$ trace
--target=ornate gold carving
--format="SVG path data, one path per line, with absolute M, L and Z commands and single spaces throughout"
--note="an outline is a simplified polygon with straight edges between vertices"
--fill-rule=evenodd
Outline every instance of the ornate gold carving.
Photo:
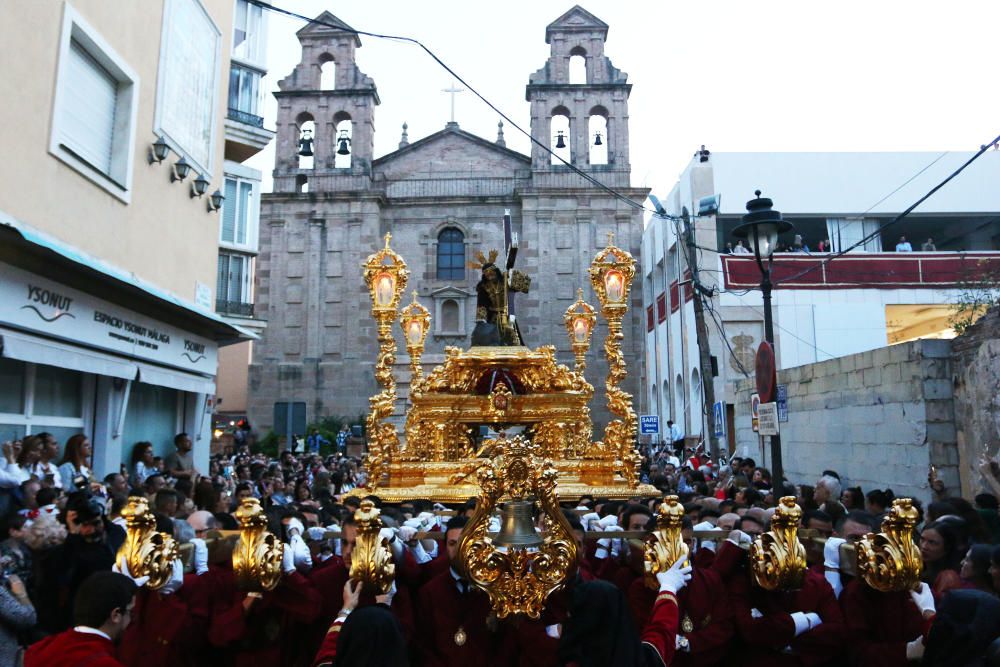
M 352 553 L 350 572 L 350 578 L 364 582 L 377 595 L 385 594 L 391 587 L 395 574 L 395 566 L 387 540 L 380 535 L 380 530 L 383 526 L 379 511 L 370 500 L 363 500 L 354 515 L 357 527 L 356 544 Z
M 417 291 L 413 291 L 413 301 L 401 310 L 399 321 L 404 337 L 408 353 L 410 357 L 411 377 L 411 393 L 423 377 L 420 361 L 423 352 L 427 333 L 430 327 L 431 318 L 428 310 L 417 301 Z
M 920 552 L 913 540 L 913 531 L 919 516 L 910 498 L 895 499 L 889 512 L 883 520 L 880 534 L 870 533 L 857 543 L 857 565 L 859 574 L 870 587 L 883 592 L 913 590 L 919 583 L 922 570 L 922 560 Z
M 660 587 L 655 574 L 668 570 L 680 559 L 687 559 L 689 555 L 689 548 L 682 538 L 682 526 L 685 512 L 676 495 L 668 495 L 659 506 L 656 519 L 656 528 L 652 535 L 652 539 L 645 544 L 644 552 L 645 584 L 655 590 Z
M 575 372 L 583 375 L 586 365 L 585 355 L 590 346 L 591 338 L 596 321 L 595 309 L 583 300 L 583 288 L 578 288 L 578 300 L 568 308 L 564 315 L 564 322 L 575 357 Z
M 753 579 L 758 586 L 767 590 L 796 590 L 802 587 L 806 570 L 805 549 L 799 541 L 797 533 L 802 515 L 802 509 L 796 504 L 794 495 L 781 498 L 776 511 L 771 520 L 771 530 L 759 536 L 751 546 L 750 557 Z
M 161 589 L 172 577 L 174 561 L 179 557 L 179 548 L 172 536 L 156 531 L 156 519 L 149 509 L 147 498 L 139 496 L 130 496 L 120 515 L 126 520 L 126 537 L 116 556 L 116 562 L 122 573 L 127 572 L 134 578 L 145 576 L 149 577 L 147 587 L 153 590 Z
M 527 275 L 517 270 L 511 270 L 509 289 L 511 291 L 523 293 L 528 293 L 530 288 L 531 278 Z
M 363 275 L 372 300 L 372 315 L 376 322 L 380 349 L 374 372 L 376 380 L 384 389 L 370 399 L 370 411 L 366 420 L 368 445 L 368 457 L 366 462 L 369 478 L 368 485 L 372 490 L 377 488 L 399 446 L 399 438 L 394 426 L 384 421 L 392 415 L 396 396 L 396 386 L 392 371 L 395 362 L 396 344 L 390 327 L 395 319 L 400 297 L 407 284 L 409 273 L 402 258 L 389 247 L 391 234 L 386 233 L 384 248 L 369 256 L 365 262 Z
M 606 391 L 609 411 L 621 418 L 610 421 L 606 427 L 603 440 L 595 444 L 594 454 L 600 456 L 614 456 L 617 466 L 630 486 L 638 486 L 638 470 L 640 458 L 634 447 L 638 426 L 637 417 L 632 407 L 632 397 L 618 386 L 627 375 L 627 366 L 620 346 L 623 339 L 622 320 L 627 310 L 631 283 L 635 274 L 635 262 L 629 252 L 613 246 L 613 234 L 609 233 L 607 247 L 598 253 L 589 269 L 591 283 L 600 301 L 603 315 L 608 323 L 608 334 L 605 341 L 604 348 L 609 370 L 606 382 Z
M 557 472 L 552 462 L 535 457 L 536 447 L 519 435 L 509 440 L 502 436 L 495 443 L 501 454 L 483 462 L 478 469 L 480 491 L 474 515 L 463 531 L 459 545 L 459 568 L 471 582 L 488 594 L 494 612 L 501 619 L 513 614 L 523 614 L 534 619 L 538 618 L 549 595 L 560 588 L 576 568 L 576 544 L 569 525 L 562 513 L 555 495 Z M 497 548 L 487 534 L 489 521 L 502 497 L 517 501 L 533 497 L 541 508 L 543 543 L 536 551 L 517 547 Z
M 282 561 L 284 546 L 278 538 L 267 530 L 268 520 L 257 498 L 243 498 L 235 514 L 236 518 L 240 525 L 240 537 L 233 549 L 232 560 L 233 571 L 238 585 L 241 590 L 256 592 L 273 590 L 279 583 L 282 573 Z

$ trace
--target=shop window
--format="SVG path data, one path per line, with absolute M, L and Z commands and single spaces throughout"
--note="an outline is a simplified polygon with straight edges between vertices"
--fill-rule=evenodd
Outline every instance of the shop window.
M 174 451 L 173 439 L 180 429 L 178 421 L 178 392 L 174 389 L 136 382 L 132 382 L 122 438 L 122 460 L 126 461 L 131 454 L 132 448 L 137 441 L 152 441 L 155 455 L 165 456 Z
M 62 417 L 82 417 L 83 412 L 82 397 L 83 375 L 77 372 L 51 366 L 37 365 L 35 371 L 33 413 L 39 415 Z

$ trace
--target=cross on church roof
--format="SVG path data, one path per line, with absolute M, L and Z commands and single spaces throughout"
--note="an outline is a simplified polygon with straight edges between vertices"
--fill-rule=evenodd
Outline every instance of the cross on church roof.
M 451 115 L 450 122 L 455 124 L 455 98 L 456 94 L 461 92 L 465 92 L 465 89 L 458 89 L 454 81 L 453 82 L 451 88 L 442 89 L 442 92 L 450 93 L 451 99 Z

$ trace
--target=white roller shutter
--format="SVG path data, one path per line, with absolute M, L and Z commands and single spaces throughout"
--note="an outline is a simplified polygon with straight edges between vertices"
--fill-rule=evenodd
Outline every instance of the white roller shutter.
M 66 87 L 60 101 L 60 143 L 87 162 L 104 173 L 110 175 L 111 168 L 118 89 L 118 81 L 75 40 L 71 40 L 65 78 Z

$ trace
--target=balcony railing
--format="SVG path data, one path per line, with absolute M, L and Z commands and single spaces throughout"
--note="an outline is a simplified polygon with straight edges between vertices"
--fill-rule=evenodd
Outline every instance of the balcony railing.
M 232 301 L 216 299 L 216 310 L 217 314 L 252 318 L 254 315 L 254 304 L 237 301 Z
M 264 118 L 256 115 L 230 107 L 228 110 L 228 118 L 241 123 L 257 127 L 263 127 Z

